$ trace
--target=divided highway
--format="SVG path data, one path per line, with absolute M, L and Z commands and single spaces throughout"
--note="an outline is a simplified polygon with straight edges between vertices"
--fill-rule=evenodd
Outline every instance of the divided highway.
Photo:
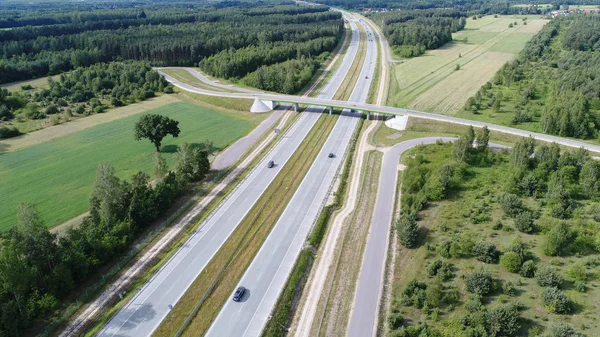
M 175 254 L 101 330 L 97 336 L 151 336 L 170 310 L 185 293 L 188 288 L 202 271 L 273 180 L 287 161 L 298 147 L 320 116 L 323 108 L 309 107 L 266 156 L 219 206 L 199 228 L 198 232 L 189 239 Z M 322 90 L 319 99 L 331 99 L 344 79 L 357 53 L 359 39 L 356 25 L 352 23 L 352 40 L 345 57 L 340 66 Z M 266 165 L 269 160 L 274 160 L 277 165 L 269 170 Z M 179 86 L 173 78 L 165 76 L 170 81 Z
M 219 314 L 206 335 L 213 337 L 229 336 L 244 337 L 256 337 L 260 335 L 312 227 L 330 191 L 337 173 L 340 168 L 360 115 L 347 109 L 342 114 L 313 164 L 267 239 L 239 283 L 249 290 L 240 303 L 228 301 Z M 359 77 L 349 100 L 357 103 L 366 101 L 375 69 L 377 54 L 377 44 L 370 37 L 366 42 L 367 50 Z M 368 33 L 372 35 L 368 26 L 361 23 Z M 328 153 L 333 153 L 335 158 L 329 158 Z

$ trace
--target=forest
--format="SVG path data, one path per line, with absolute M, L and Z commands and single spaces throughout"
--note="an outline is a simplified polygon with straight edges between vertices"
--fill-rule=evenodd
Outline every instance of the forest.
M 425 10 L 412 10 L 394 11 L 371 14 L 369 16 L 373 21 L 381 27 L 392 49 L 401 57 L 412 57 L 422 55 L 426 49 L 434 49 L 440 47 L 446 43 L 452 41 L 452 33 L 463 29 L 466 23 L 466 13 L 457 10 L 437 9 L 429 9 Z
M 475 132 L 472 127 L 453 144 L 442 143 L 414 148 L 406 159 L 407 168 L 402 175 L 402 210 L 394 225 L 398 240 L 405 265 L 396 266 L 398 275 L 390 314 L 388 318 L 389 337 L 441 336 L 515 337 L 520 336 L 555 337 L 598 336 L 596 304 L 600 295 L 596 288 L 600 263 L 600 227 L 598 223 L 600 192 L 598 163 L 583 149 L 564 151 L 556 144 L 538 143 L 532 138 L 519 139 L 511 150 L 493 149 L 489 142 L 490 132 L 484 128 Z
M 493 113 L 513 113 L 512 124 L 521 127 L 531 128 L 550 134 L 586 139 L 597 138 L 597 132 L 600 127 L 598 116 L 600 109 L 600 17 L 596 16 L 579 14 L 554 19 L 543 28 L 525 47 L 516 60 L 507 64 L 500 69 L 491 82 L 483 86 L 475 96 L 469 99 L 464 109 L 477 115 Z
M 210 75 L 244 83 L 261 89 L 292 94 L 304 88 L 320 66 L 341 41 L 344 28 L 341 14 L 323 6 L 300 6 L 288 1 L 207 3 L 154 1 L 149 3 L 99 1 L 92 4 L 33 3 L 9 2 L 0 4 L 0 30 L 0 84 L 60 74 L 57 80 L 49 79 L 49 88 L 24 87 L 21 91 L 10 93 L 3 90 L 0 96 L 0 139 L 12 137 L 31 130 L 20 130 L 13 122 L 50 118 L 51 125 L 66 122 L 74 116 L 79 117 L 153 97 L 156 92 L 172 92 L 173 88 L 153 70 L 150 66 L 197 66 Z
M 562 6 L 569 5 L 600 5 L 600 0 L 562 0 L 556 1 L 534 0 L 525 2 L 528 6 L 514 6 L 517 5 L 523 5 L 524 2 L 519 0 L 493 0 L 489 1 L 471 0 L 462 1 L 442 0 L 412 0 L 404 1 L 382 0 L 325 0 L 318 2 L 326 5 L 335 6 L 339 6 L 351 9 L 359 9 L 366 8 L 411 10 L 422 9 L 442 8 L 459 10 L 470 15 L 483 14 L 500 14 L 504 15 L 509 14 L 543 14 L 542 9 L 546 5 L 550 3 L 553 9 L 558 9 Z
M 302 57 L 315 57 L 324 52 L 331 52 L 340 40 L 343 32 L 343 22 L 340 13 L 330 11 L 326 6 L 300 6 L 285 2 L 279 6 L 274 3 L 244 3 L 241 7 L 234 3 L 207 4 L 199 5 L 190 3 L 188 8 L 171 8 L 167 2 L 156 8 L 140 8 L 112 11 L 100 10 L 94 15 L 77 12 L 50 15 L 41 11 L 37 23 L 60 22 L 41 26 L 16 27 L 6 30 L 0 30 L 0 82 L 5 83 L 58 74 L 81 66 L 87 66 L 100 62 L 123 60 L 146 61 L 155 66 L 193 66 L 198 64 L 211 75 L 240 78 L 264 65 L 268 65 Z M 29 21 L 36 19 L 31 15 L 27 15 Z
M 173 171 L 168 171 L 166 160 L 156 152 L 155 157 L 154 183 L 150 185 L 151 177 L 143 172 L 136 173 L 129 181 L 119 179 L 111 166 L 103 164 L 98 166 L 96 180 L 90 200 L 90 213 L 79 226 L 70 228 L 65 234 L 59 235 L 50 231 L 45 225 L 33 205 L 25 203 L 20 205 L 18 210 L 18 223 L 4 235 L 0 257 L 0 336 L 22 336 L 32 323 L 51 316 L 61 305 L 61 301 L 98 273 L 103 266 L 121 256 L 141 234 L 170 208 L 176 198 L 191 188 L 193 183 L 201 181 L 210 170 L 207 151 L 183 143 L 176 152 L 177 162 Z
M 51 118 L 52 124 L 57 124 L 67 121 L 74 116 L 85 116 L 95 113 L 101 113 L 110 107 L 119 107 L 154 97 L 156 92 L 173 93 L 173 87 L 146 63 L 131 61 L 106 64 L 102 63 L 95 64 L 89 67 L 80 67 L 70 72 L 61 74 L 57 80 L 48 79 L 49 88 L 39 89 L 25 87 L 22 92 L 13 94 L 4 89 L 0 89 L 0 139 L 15 137 L 21 133 L 10 123 L 13 119 L 17 121 L 32 120 Z

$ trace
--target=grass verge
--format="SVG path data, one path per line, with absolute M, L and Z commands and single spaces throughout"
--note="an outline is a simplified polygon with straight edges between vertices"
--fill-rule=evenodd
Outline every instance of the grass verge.
M 201 304 L 182 336 L 204 334 L 212 322 L 231 293 L 231 287 L 239 280 L 266 238 L 271 229 L 293 195 L 297 187 L 312 164 L 314 158 L 320 149 L 335 123 L 337 116 L 323 115 L 310 132 L 306 139 L 286 164 L 280 173 L 262 195 L 253 207 L 209 263 L 201 274 L 155 332 L 156 335 L 172 335 L 178 330 L 200 300 Z M 282 185 L 289 188 L 280 188 Z
M 366 243 L 379 182 L 379 177 L 383 154 L 378 151 L 369 151 L 364 158 L 364 165 L 361 174 L 361 184 L 357 206 L 350 217 L 344 224 L 341 235 L 341 246 L 337 249 L 334 265 L 328 276 L 331 282 L 326 294 L 322 297 L 318 310 L 322 317 L 314 321 L 319 323 L 315 326 L 317 331 L 313 330 L 315 336 L 329 336 L 333 330 L 340 335 L 345 333 L 352 305 L 364 250 Z

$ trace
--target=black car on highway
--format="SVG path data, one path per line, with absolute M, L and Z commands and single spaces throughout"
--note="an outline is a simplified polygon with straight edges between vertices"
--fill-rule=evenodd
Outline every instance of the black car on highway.
M 246 288 L 242 286 L 239 286 L 234 293 L 233 297 L 233 301 L 238 302 L 240 302 L 244 295 L 246 291 Z
M 268 162 L 267 167 L 270 168 L 274 167 L 274 161 L 272 160 Z

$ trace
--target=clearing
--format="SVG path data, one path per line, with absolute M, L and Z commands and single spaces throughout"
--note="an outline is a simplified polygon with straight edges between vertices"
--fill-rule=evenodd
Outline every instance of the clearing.
M 469 18 L 464 30 L 453 34 L 454 41 L 438 49 L 429 51 L 425 55 L 396 64 L 392 76 L 391 86 L 387 104 L 419 110 L 447 114 L 454 114 L 462 108 L 467 99 L 477 92 L 481 86 L 491 79 L 498 69 L 505 63 L 513 59 L 531 37 L 541 29 L 547 20 L 531 17 L 526 20 L 527 24 L 523 24 L 525 16 L 487 16 L 476 20 Z M 513 28 L 509 28 L 509 23 L 519 23 Z M 458 64 L 461 70 L 455 70 Z
M 47 226 L 52 227 L 85 212 L 89 204 L 89 195 L 93 187 L 96 166 L 102 162 L 114 166 L 119 177 L 129 177 L 138 171 L 152 172 L 153 145 L 148 141 L 135 141 L 133 137 L 133 127 L 139 116 L 130 116 L 117 121 L 113 121 L 16 151 L 2 154 L 0 165 L 0 231 L 6 231 L 16 223 L 16 207 L 21 202 L 31 202 L 37 206 Z M 179 138 L 168 137 L 163 141 L 162 152 L 170 165 L 174 162 L 174 154 L 179 143 L 186 142 L 198 144 L 211 139 L 217 151 L 222 149 L 247 133 L 267 115 L 253 115 L 249 113 L 221 113 L 190 103 L 171 103 L 147 112 L 166 115 L 180 122 L 181 133 Z

